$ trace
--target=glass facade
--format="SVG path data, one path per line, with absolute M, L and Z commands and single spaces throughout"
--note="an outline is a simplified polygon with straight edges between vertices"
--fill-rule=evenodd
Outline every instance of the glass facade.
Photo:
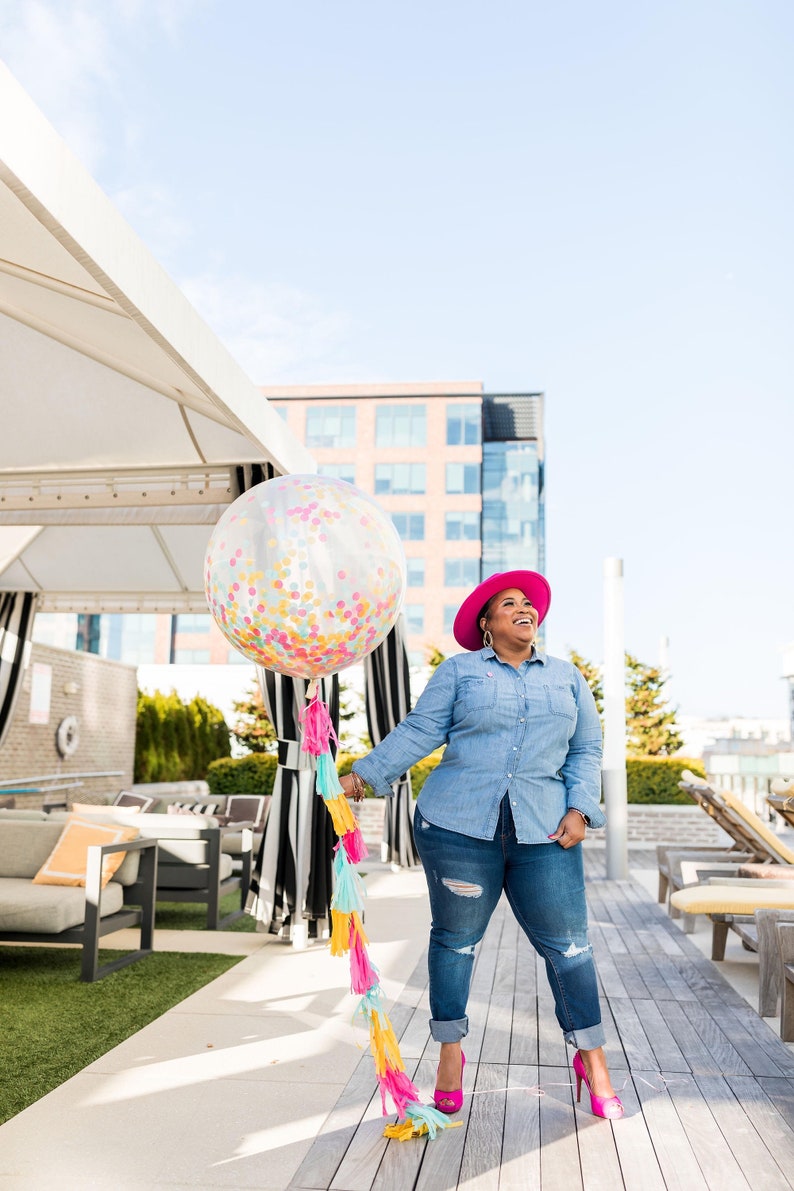
M 486 442 L 483 448 L 482 532 L 482 578 L 510 569 L 523 568 L 542 571 L 545 566 L 543 473 L 537 442 L 531 441 Z
M 408 405 L 404 403 L 393 405 L 379 405 L 376 412 L 376 424 L 375 443 L 376 447 L 426 447 L 427 431 L 426 407 L 422 405 Z

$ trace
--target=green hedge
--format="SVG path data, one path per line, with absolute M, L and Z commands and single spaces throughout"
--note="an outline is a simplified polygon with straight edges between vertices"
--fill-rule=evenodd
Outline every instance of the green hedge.
M 174 690 L 168 695 L 157 690 L 152 696 L 138 691 L 134 771 L 134 781 L 143 783 L 203 779 L 211 762 L 218 758 L 228 757 L 230 752 L 229 731 L 221 712 L 198 695 L 185 704 Z
M 661 758 L 650 757 L 627 760 L 628 803 L 646 805 L 655 804 L 692 805 L 692 799 L 677 787 L 682 771 L 688 769 L 700 776 L 705 776 L 702 762 L 696 759 L 679 757 Z M 271 794 L 277 763 L 276 755 L 252 753 L 241 758 L 216 760 L 208 767 L 207 780 L 212 795 L 226 795 L 235 793 Z M 414 798 L 418 796 L 429 774 L 441 760 L 442 750 L 438 750 L 411 768 L 411 776 Z M 358 754 L 340 753 L 336 759 L 339 775 L 349 773 Z
M 275 754 L 261 753 L 251 753 L 239 758 L 231 758 L 214 761 L 207 770 L 207 780 L 211 795 L 248 794 L 271 794 L 277 766 L 277 758 Z M 340 774 L 349 773 L 353 763 L 356 759 L 356 754 L 340 753 L 337 758 L 337 767 Z
M 252 753 L 243 757 L 216 760 L 209 765 L 206 778 L 211 795 L 249 794 L 254 795 L 271 794 L 277 766 L 277 758 L 274 754 Z
M 702 762 L 698 759 L 675 756 L 667 757 L 632 758 L 627 760 L 628 803 L 646 805 L 657 804 L 693 806 L 693 799 L 677 787 L 682 771 L 688 769 L 699 776 L 706 777 Z

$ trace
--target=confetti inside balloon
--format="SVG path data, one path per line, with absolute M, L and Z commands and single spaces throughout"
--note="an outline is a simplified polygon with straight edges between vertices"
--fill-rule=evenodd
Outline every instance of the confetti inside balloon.
M 221 516 L 210 539 L 205 560 L 205 590 L 211 613 L 230 643 L 250 660 L 268 669 L 295 677 L 312 679 L 332 675 L 362 660 L 384 640 L 399 615 L 405 584 L 405 560 L 401 542 L 389 515 L 370 497 L 347 482 L 330 477 L 300 474 L 273 478 L 243 493 Z

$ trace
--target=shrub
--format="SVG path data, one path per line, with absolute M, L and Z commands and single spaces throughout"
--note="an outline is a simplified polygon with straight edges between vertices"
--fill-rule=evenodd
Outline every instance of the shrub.
M 427 778 L 432 771 L 438 764 L 443 754 L 443 749 L 439 749 L 432 753 L 414 766 L 410 770 L 411 775 L 412 791 L 414 798 L 417 798 Z
M 627 759 L 628 803 L 633 804 L 654 804 L 693 805 L 692 800 L 686 793 L 678 788 L 682 771 L 688 769 L 699 776 L 705 777 L 705 771 L 700 760 L 677 756 L 664 758 L 654 757 Z
M 272 794 L 273 785 L 277 767 L 277 757 L 271 754 L 261 753 L 252 753 L 240 758 L 224 758 L 213 761 L 208 767 L 206 777 L 211 795 L 249 794 L 253 795 Z
M 167 696 L 157 690 L 152 696 L 138 691 L 134 780 L 141 783 L 203 779 L 210 761 L 230 754 L 229 733 L 221 712 L 198 696 L 185 705 L 174 690 Z

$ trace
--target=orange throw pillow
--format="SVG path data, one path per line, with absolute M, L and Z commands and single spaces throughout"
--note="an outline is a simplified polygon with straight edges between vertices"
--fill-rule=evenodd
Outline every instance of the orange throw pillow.
M 114 824 L 97 822 L 71 815 L 66 824 L 58 841 L 50 855 L 33 878 L 33 883 L 43 885 L 86 886 L 87 850 L 89 846 L 126 842 L 137 838 L 140 834 L 138 829 Z M 122 863 L 127 853 L 122 851 L 103 857 L 101 884 L 103 889 Z

